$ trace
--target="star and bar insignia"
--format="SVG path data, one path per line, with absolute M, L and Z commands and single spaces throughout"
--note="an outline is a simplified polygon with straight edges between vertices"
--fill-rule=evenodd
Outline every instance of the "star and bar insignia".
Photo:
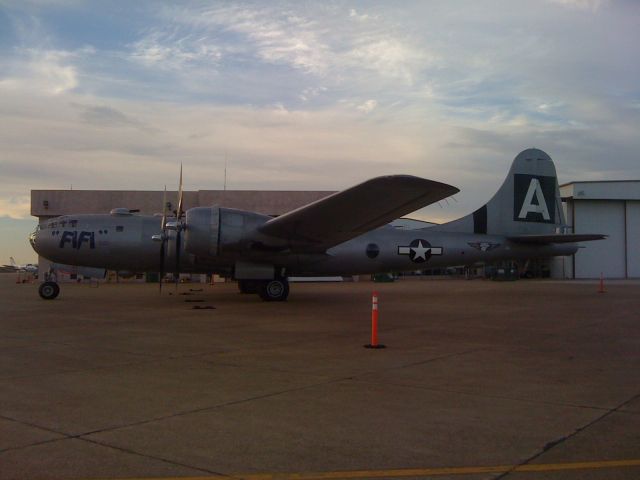
M 407 246 L 398 246 L 398 255 L 409 255 L 411 260 L 416 263 L 423 263 L 429 260 L 434 255 L 443 255 L 443 247 L 434 247 L 427 241 L 423 239 L 415 239 Z

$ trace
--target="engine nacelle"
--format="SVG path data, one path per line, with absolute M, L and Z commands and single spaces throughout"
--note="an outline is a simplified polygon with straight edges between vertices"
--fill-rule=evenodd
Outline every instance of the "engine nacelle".
M 220 208 L 216 206 L 212 207 L 198 207 L 192 208 L 186 211 L 186 229 L 184 233 L 184 247 L 186 252 L 201 257 L 208 257 L 217 256 L 219 248 L 220 218 Z
M 263 236 L 257 232 L 257 228 L 272 218 L 268 216 L 246 211 L 229 208 L 221 208 L 217 206 L 211 207 L 195 207 L 186 211 L 186 229 L 184 233 L 185 251 L 199 257 L 211 257 L 220 255 L 224 253 L 236 253 L 248 250 L 257 242 L 261 241 Z

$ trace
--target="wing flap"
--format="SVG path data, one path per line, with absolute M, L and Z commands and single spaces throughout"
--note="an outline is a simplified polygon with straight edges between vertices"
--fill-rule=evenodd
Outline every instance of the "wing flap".
M 579 242 L 601 240 L 606 238 L 606 235 L 598 234 L 543 234 L 537 235 L 508 236 L 508 239 L 517 243 L 533 243 L 538 244 L 561 243 L 574 243 Z
M 270 220 L 258 229 L 264 234 L 286 240 L 293 249 L 322 250 L 338 244 L 378 227 L 382 226 L 395 219 L 455 194 L 459 189 L 442 183 L 407 175 L 394 175 L 374 178 L 343 191 L 334 194 Z

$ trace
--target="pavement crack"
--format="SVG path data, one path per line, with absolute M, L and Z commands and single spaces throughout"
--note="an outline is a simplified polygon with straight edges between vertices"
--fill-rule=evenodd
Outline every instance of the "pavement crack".
M 22 445 L 0 449 L 0 454 L 2 454 L 11 451 L 15 451 L 47 444 L 69 439 L 71 437 L 61 437 L 63 438 L 58 438 L 40 441 L 32 443 L 26 445 Z
M 130 423 L 128 424 L 111 427 L 83 433 L 78 435 L 77 438 L 83 438 L 90 435 L 93 435 L 126 428 L 138 426 L 158 421 L 166 420 L 172 418 L 224 408 L 226 407 L 274 397 L 285 394 L 304 390 L 330 384 L 341 382 L 350 379 L 347 377 L 341 377 L 323 382 L 315 383 L 298 387 L 241 399 L 214 405 L 179 412 L 168 415 L 161 416 Z
M 518 464 L 513 466 L 510 470 L 496 477 L 495 480 L 500 480 L 505 478 L 519 468 L 530 463 L 542 455 L 554 448 L 560 445 L 614 413 L 618 412 L 621 409 L 628 404 L 640 398 L 640 394 L 636 394 L 612 409 L 607 410 L 606 412 L 584 425 L 578 428 L 571 433 L 567 435 L 551 441 L 543 446 L 542 450 Z
M 0 414 L 0 418 L 9 421 L 13 422 L 33 428 L 39 429 L 47 432 L 56 434 L 61 435 L 65 437 L 72 437 L 72 435 L 59 431 L 39 425 L 9 417 L 3 414 Z
M 448 354 L 438 356 L 434 357 L 424 360 L 387 368 L 390 370 L 422 365 L 441 360 L 469 354 L 474 353 L 479 351 L 488 350 L 485 346 L 481 348 L 476 348 L 460 352 L 456 352 Z
M 28 422 L 23 421 L 1 414 L 0 415 L 0 419 L 9 421 L 40 430 L 62 436 L 61 437 L 35 442 L 29 444 L 16 446 L 0 449 L 0 454 L 9 451 L 19 450 L 35 446 L 52 443 L 71 438 L 74 438 L 74 436 L 63 432 Z
M 117 446 L 107 443 L 85 438 L 78 438 L 78 439 L 89 443 L 116 450 L 125 453 L 159 461 L 173 465 L 188 468 L 219 477 L 241 480 L 238 477 L 218 472 L 201 467 L 198 467 L 168 459 L 160 456 L 146 454 L 130 449 Z

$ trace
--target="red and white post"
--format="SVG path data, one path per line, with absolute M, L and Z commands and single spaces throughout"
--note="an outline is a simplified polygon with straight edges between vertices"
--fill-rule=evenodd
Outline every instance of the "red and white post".
M 371 326 L 371 343 L 365 346 L 365 348 L 375 348 L 373 349 L 385 348 L 385 346 L 378 343 L 378 293 L 374 291 L 372 294 L 372 303 Z

